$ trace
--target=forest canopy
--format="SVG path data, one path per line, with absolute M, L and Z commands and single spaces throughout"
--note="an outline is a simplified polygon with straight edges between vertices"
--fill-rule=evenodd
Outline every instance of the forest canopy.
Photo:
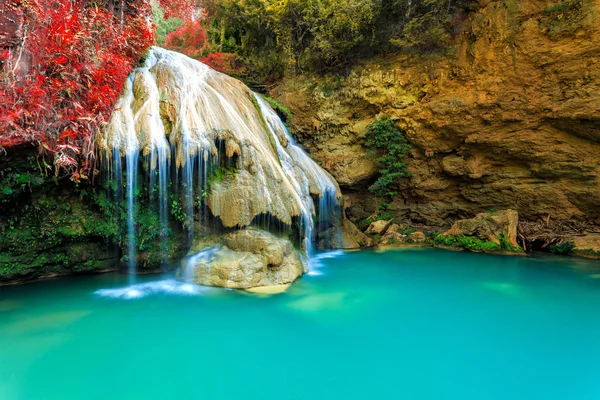
M 94 136 L 107 122 L 127 77 L 151 45 L 156 43 L 198 59 L 221 71 L 240 78 L 249 84 L 260 85 L 278 80 L 285 75 L 305 72 L 322 73 L 342 73 L 357 60 L 377 53 L 402 49 L 437 51 L 446 47 L 459 32 L 460 21 L 471 9 L 474 0 L 115 0 L 10 0 L 0 3 L 0 150 L 22 144 L 38 145 L 41 153 L 52 159 L 56 176 L 62 171 L 76 181 L 87 178 L 94 170 Z
M 459 32 L 460 22 L 474 6 L 472 0 L 270 0 L 219 0 L 205 4 L 209 18 L 207 22 L 208 38 L 212 49 L 236 54 L 246 67 L 247 77 L 250 81 L 263 82 L 277 79 L 287 72 L 338 72 L 348 67 L 356 60 L 379 52 L 405 49 L 435 51 L 445 48 Z

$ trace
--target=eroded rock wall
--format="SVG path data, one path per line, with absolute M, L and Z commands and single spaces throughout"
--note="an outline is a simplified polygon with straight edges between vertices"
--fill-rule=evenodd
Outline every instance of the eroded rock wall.
M 401 183 L 400 194 L 393 199 L 389 208 L 396 216 L 431 225 L 448 225 L 454 219 L 468 217 L 492 209 L 515 208 L 523 220 L 552 219 L 577 219 L 600 223 L 600 0 L 582 0 L 580 8 L 556 11 L 556 1 L 481 0 L 478 9 L 463 24 L 461 34 L 448 54 L 407 54 L 381 57 L 354 68 L 348 76 L 341 78 L 301 76 L 284 82 L 272 91 L 272 95 L 291 108 L 294 114 L 294 130 L 304 146 L 338 181 L 347 197 L 348 213 L 355 221 L 373 214 L 381 201 L 374 201 L 367 188 L 377 176 L 378 167 L 367 155 L 363 134 L 366 125 L 382 114 L 391 115 L 414 147 L 407 166 L 413 177 Z

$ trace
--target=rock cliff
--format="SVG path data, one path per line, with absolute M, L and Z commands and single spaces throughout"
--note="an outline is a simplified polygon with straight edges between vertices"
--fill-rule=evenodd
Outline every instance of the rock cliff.
M 352 69 L 346 77 L 324 79 L 305 75 L 287 80 L 272 90 L 272 95 L 291 108 L 294 115 L 293 127 L 299 140 L 322 165 L 336 178 L 347 197 L 348 215 L 356 222 L 376 212 L 379 204 L 367 190 L 378 174 L 378 167 L 367 154 L 363 133 L 367 124 L 383 114 L 391 115 L 413 146 L 407 165 L 412 177 L 398 183 L 401 189 L 387 208 L 398 218 L 434 226 L 448 226 L 455 220 L 493 209 L 515 209 L 523 221 L 574 219 L 600 225 L 600 58 L 600 1 L 555 2 L 547 1 L 481 0 L 477 9 L 461 25 L 462 32 L 449 51 L 443 54 L 396 54 L 370 60 Z

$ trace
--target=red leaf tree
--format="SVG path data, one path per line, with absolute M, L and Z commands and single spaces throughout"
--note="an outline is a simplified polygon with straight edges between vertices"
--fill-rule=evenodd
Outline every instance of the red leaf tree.
M 231 53 L 214 52 L 209 54 L 204 58 L 202 58 L 199 60 L 208 65 L 212 68 L 229 75 L 240 76 L 244 71 L 242 64 L 238 61 L 235 54 Z
M 0 37 L 13 38 L 12 43 L 0 44 L 0 149 L 25 143 L 37 144 L 44 153 L 53 155 L 57 175 L 61 169 L 68 170 L 76 181 L 89 175 L 94 152 L 93 139 L 95 134 L 109 118 L 127 77 L 144 52 L 153 43 L 153 27 L 149 22 L 150 9 L 146 1 L 128 2 L 130 9 L 118 17 L 98 6 L 84 6 L 90 2 L 83 0 L 8 0 L 0 11 L 23 16 L 20 24 L 10 32 L 0 23 Z M 19 39 L 15 47 L 15 36 Z
M 193 21 L 188 19 L 178 28 L 166 36 L 165 47 L 182 53 L 194 58 L 200 58 L 206 45 L 206 32 L 200 21 Z

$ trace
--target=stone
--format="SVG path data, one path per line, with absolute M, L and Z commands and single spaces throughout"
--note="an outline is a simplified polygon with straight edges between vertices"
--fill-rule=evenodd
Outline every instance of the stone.
M 357 249 L 361 247 L 371 247 L 373 243 L 372 239 L 359 230 L 350 220 L 344 218 L 341 229 L 337 227 L 332 227 L 320 235 L 319 248 L 344 249 Z
M 411 234 L 410 237 L 411 240 L 416 243 L 423 243 L 426 241 L 426 237 L 424 233 L 419 231 L 418 231 Z
M 517 240 L 518 212 L 510 210 L 505 210 L 478 214 L 474 218 L 470 219 L 459 220 L 453 225 L 451 229 L 442 234 L 445 236 L 473 236 L 485 241 L 491 241 L 499 245 L 501 244 L 500 238 L 503 237 L 511 243 L 514 247 L 518 247 Z
M 592 258 L 600 258 L 600 234 L 590 234 L 583 236 L 579 237 L 575 237 L 573 240 L 574 247 L 572 251 L 575 255 Z
M 387 233 L 394 232 L 399 232 L 400 227 L 399 226 L 398 224 L 393 224 L 388 228 Z
M 396 244 L 405 243 L 407 238 L 407 236 L 399 233 L 397 232 L 388 232 L 382 237 L 380 243 L 379 241 L 379 245 L 392 245 Z
M 366 232 L 367 234 L 380 235 L 384 235 L 389 227 L 392 221 L 390 221 L 378 220 L 371 223 Z
M 248 228 L 226 235 L 223 240 L 225 245 L 233 251 L 257 254 L 264 256 L 269 265 L 273 265 L 278 266 L 282 264 L 285 256 L 293 252 L 293 247 L 290 241 L 280 239 L 267 232 L 252 228 Z
M 252 228 L 248 228 L 226 235 L 223 240 L 225 246 L 196 261 L 194 265 L 189 264 L 190 259 L 183 259 L 177 275 L 180 279 L 186 275 L 193 283 L 204 285 L 238 289 L 247 289 L 259 287 L 269 287 L 290 284 L 308 270 L 301 259 L 299 251 L 295 249 L 288 239 L 279 238 L 268 232 Z
M 294 115 L 293 130 L 299 141 L 321 165 L 325 166 L 339 182 L 345 195 L 352 198 L 347 214 L 356 222 L 373 214 L 377 202 L 367 188 L 378 175 L 380 166 L 359 165 L 370 158 L 364 135 L 365 125 L 384 113 L 396 121 L 412 146 L 412 154 L 404 159 L 412 177 L 399 181 L 400 189 L 391 201 L 402 205 L 393 211 L 423 225 L 438 226 L 458 215 L 475 215 L 491 208 L 516 210 L 521 220 L 534 222 L 543 219 L 593 221 L 600 225 L 600 69 L 592 67 L 600 50 L 600 25 L 595 18 L 585 17 L 577 33 L 552 38 L 543 23 L 548 1 L 519 2 L 519 6 L 511 9 L 511 23 L 507 22 L 505 8 L 500 0 L 484 0 L 460 26 L 462 34 L 451 40 L 457 51 L 432 60 L 411 54 L 385 55 L 364 60 L 352 68 L 349 74 L 339 80 L 339 87 L 324 96 L 320 87 L 314 87 L 315 76 L 308 73 L 283 80 L 271 90 L 271 95 L 290 108 Z M 586 15 L 599 15 L 600 3 L 591 1 L 582 12 Z M 360 173 L 353 171 L 354 163 Z
M 107 151 L 107 159 L 111 159 L 114 150 L 126 153 L 124 146 L 136 146 L 144 157 L 162 151 L 172 155 L 170 162 L 180 169 L 200 154 L 205 162 L 211 157 L 227 158 L 228 169 L 219 179 L 209 179 L 210 188 L 204 201 L 214 217 L 218 217 L 225 228 L 248 227 L 256 217 L 268 215 L 274 220 L 291 226 L 295 217 L 307 216 L 315 212 L 311 197 L 334 193 L 341 202 L 341 193 L 337 184 L 331 176 L 294 143 L 284 124 L 264 99 L 254 93 L 240 81 L 212 69 L 202 63 L 175 52 L 154 47 L 149 52 L 144 68 L 134 70 L 127 81 L 109 122 L 96 138 L 97 148 Z M 155 168 L 159 161 L 154 160 L 149 168 Z

